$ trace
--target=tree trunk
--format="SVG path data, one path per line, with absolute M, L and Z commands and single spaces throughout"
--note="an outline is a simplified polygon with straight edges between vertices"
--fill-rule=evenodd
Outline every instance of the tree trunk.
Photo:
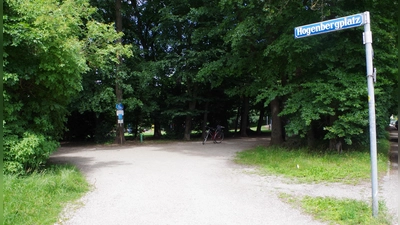
M 203 117 L 202 130 L 202 138 L 204 138 L 206 133 L 206 129 L 208 117 L 208 110 L 209 102 L 207 101 L 205 105 L 205 109 Z
M 334 139 L 330 139 L 329 142 L 329 149 L 334 150 L 336 149 L 337 140 L 335 137 Z M 333 115 L 329 116 L 329 124 L 331 127 L 338 118 L 339 117 L 335 114 L 336 115 L 331 116 Z
M 153 137 L 157 139 L 160 138 L 161 138 L 162 134 L 161 133 L 161 125 L 159 119 L 160 118 L 155 118 L 154 121 L 154 133 Z M 157 114 L 156 117 L 158 116 Z
M 189 115 L 186 116 L 185 125 L 184 140 L 190 140 L 191 130 L 191 125 L 192 115 L 191 115 L 194 110 L 196 105 L 196 101 L 194 100 L 189 103 Z
M 122 101 L 122 90 L 120 86 L 120 82 L 119 75 L 120 65 L 122 62 L 121 56 L 117 54 L 117 55 L 119 63 L 117 63 L 116 68 L 116 93 L 117 103 L 121 103 Z M 121 0 L 116 0 L 116 27 L 116 31 L 118 32 L 122 32 L 122 23 L 121 4 Z M 124 129 L 124 123 L 120 124 L 118 122 L 118 118 L 117 120 L 117 124 L 116 137 L 114 142 L 120 144 L 124 144 L 125 142 Z M 120 44 L 122 41 L 120 38 L 118 41 Z
M 240 116 L 241 108 L 239 105 L 236 118 L 235 126 L 235 130 L 234 134 L 236 134 L 238 129 L 239 120 Z
M 244 97 L 243 100 L 243 109 L 241 119 L 241 137 L 247 137 L 248 118 L 249 112 L 249 97 Z
M 263 123 L 263 121 L 265 113 L 265 108 L 263 104 L 261 104 L 261 107 L 258 121 L 257 128 L 257 134 L 261 134 L 261 130 Z
M 272 124 L 271 141 L 271 145 L 281 145 L 284 141 L 283 133 L 283 129 L 281 119 L 278 115 L 280 112 L 280 103 L 278 97 L 274 97 L 276 98 L 270 102 L 271 106 Z
M 190 140 L 191 124 L 191 118 L 193 118 L 189 115 L 186 116 L 185 124 L 184 139 L 184 140 L 188 140 L 186 141 Z
M 314 131 L 313 123 L 311 123 L 311 127 L 310 128 L 307 132 L 307 144 L 308 148 L 312 149 L 315 148 L 316 140 L 315 136 Z

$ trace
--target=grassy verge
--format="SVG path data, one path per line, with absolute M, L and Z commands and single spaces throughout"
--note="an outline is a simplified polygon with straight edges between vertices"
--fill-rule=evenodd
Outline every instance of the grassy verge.
M 284 148 L 276 147 L 257 147 L 247 151 L 237 153 L 235 161 L 241 164 L 258 166 L 262 172 L 269 174 L 282 175 L 288 178 L 293 178 L 301 182 L 337 182 L 349 184 L 357 184 L 361 182 L 370 180 L 370 155 L 369 150 L 357 151 L 356 150 L 346 151 L 343 155 L 336 152 L 317 152 L 306 149 L 289 150 Z M 372 217 L 372 210 L 370 205 L 366 202 L 349 199 L 340 199 L 328 197 L 296 197 L 286 194 L 280 194 L 280 197 L 285 201 L 301 209 L 305 212 L 311 214 L 314 218 L 334 224 L 367 224 L 376 225 L 391 224 L 391 218 L 385 205 L 381 201 L 379 207 L 379 216 L 376 218 Z M 388 168 L 388 154 L 390 143 L 385 140 L 379 140 L 378 145 L 378 170 L 381 174 L 385 174 Z
M 351 199 L 340 199 L 328 197 L 314 197 L 306 196 L 297 198 L 288 194 L 283 193 L 279 195 L 283 200 L 297 207 L 301 207 L 304 212 L 311 214 L 315 218 L 319 220 L 329 222 L 330 224 L 351 225 L 365 224 L 374 225 L 390 225 L 391 221 L 387 209 L 381 201 L 379 207 L 379 214 L 375 219 L 371 214 L 372 210 L 370 205 L 365 202 Z
M 75 168 L 71 166 L 53 166 L 42 172 L 20 177 L 9 175 L 4 175 L 4 224 L 16 225 L 37 224 L 43 225 L 56 223 L 58 218 L 66 203 L 79 199 L 85 193 L 89 190 L 89 185 L 79 171 Z
M 295 178 L 300 181 L 309 182 L 338 182 L 352 184 L 356 184 L 370 179 L 370 156 L 369 151 L 347 151 L 343 154 L 339 154 L 335 152 L 312 152 L 306 149 L 290 150 L 278 147 L 257 147 L 248 151 L 240 152 L 236 155 L 235 161 L 240 164 L 251 165 L 255 165 L 260 167 L 261 171 L 273 174 L 283 175 L 289 178 Z M 387 170 L 387 151 L 381 150 L 378 154 L 378 171 L 384 174 Z M 381 148 L 386 149 L 387 144 L 383 143 Z

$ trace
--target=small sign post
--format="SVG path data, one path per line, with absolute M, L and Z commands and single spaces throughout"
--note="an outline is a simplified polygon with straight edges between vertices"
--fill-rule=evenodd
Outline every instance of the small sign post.
M 374 82 L 376 78 L 376 72 L 373 67 L 372 33 L 370 29 L 370 15 L 368 11 L 366 12 L 317 23 L 302 26 L 294 28 L 294 35 L 296 39 L 326 33 L 360 26 L 364 25 L 363 42 L 365 46 L 366 56 L 367 83 L 368 87 L 369 120 L 370 138 L 371 171 L 372 193 L 372 215 L 377 218 L 378 212 L 378 200 L 377 196 L 378 192 L 378 187 L 377 156 L 376 131 L 375 99 L 374 88 Z
M 123 110 L 117 110 L 118 122 L 119 124 L 123 124 L 123 120 L 124 112 Z
M 117 109 L 116 113 L 118 118 L 119 131 L 120 133 L 120 140 L 122 145 L 123 143 L 123 137 L 124 133 L 123 130 L 124 128 L 122 127 L 124 122 L 123 121 L 124 109 L 123 111 L 124 107 L 122 103 L 117 103 L 116 106 L 116 111 Z M 122 128 L 122 132 L 121 130 Z
M 123 107 L 122 103 L 118 103 L 120 104 L 116 104 L 116 107 L 117 113 L 116 113 L 118 117 L 118 124 L 123 124 L 124 107 Z

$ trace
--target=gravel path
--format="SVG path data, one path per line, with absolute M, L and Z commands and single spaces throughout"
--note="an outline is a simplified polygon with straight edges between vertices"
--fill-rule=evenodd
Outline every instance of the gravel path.
M 254 169 L 234 164 L 232 160 L 236 152 L 259 145 L 265 145 L 269 142 L 267 138 L 228 139 L 220 144 L 207 143 L 203 146 L 200 142 L 181 142 L 165 144 L 137 145 L 119 147 L 115 146 L 102 147 L 98 146 L 74 147 L 63 147 L 51 157 L 51 161 L 62 163 L 68 162 L 78 166 L 93 186 L 93 190 L 81 199 L 81 205 L 68 207 L 61 218 L 59 224 L 70 225 L 84 225 L 88 224 L 105 225 L 120 225 L 131 224 L 140 225 L 165 224 L 178 225 L 199 224 L 203 225 L 268 224 L 276 224 L 280 225 L 291 224 L 326 224 L 315 220 L 309 216 L 283 202 L 278 198 L 278 194 L 284 192 L 294 194 L 299 194 L 319 196 L 334 196 L 370 200 L 370 183 L 358 186 L 349 186 L 338 184 L 297 184 L 275 176 L 263 176 L 253 173 Z M 398 180 L 393 180 L 398 177 L 388 175 L 383 180 L 381 191 L 388 191 L 397 190 L 393 193 L 398 193 Z M 393 213 L 397 213 L 398 197 L 389 197 L 394 207 L 390 208 Z

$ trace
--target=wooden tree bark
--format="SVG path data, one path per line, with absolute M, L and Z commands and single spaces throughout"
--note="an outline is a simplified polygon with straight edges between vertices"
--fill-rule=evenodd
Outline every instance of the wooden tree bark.
M 203 116 L 202 131 L 202 138 L 205 138 L 206 130 L 207 123 L 208 119 L 208 108 L 209 104 L 208 100 L 205 104 L 205 107 Z
M 160 121 L 157 117 L 154 121 L 154 133 L 153 137 L 157 139 L 160 138 L 161 138 L 162 135 L 161 130 L 161 126 Z
M 117 55 L 119 63 L 117 63 L 116 68 L 116 88 L 115 86 L 116 93 L 117 103 L 121 103 L 123 95 L 122 90 L 120 86 L 121 81 L 119 75 L 120 66 L 122 62 L 121 56 L 117 54 Z M 122 23 L 121 4 L 121 0 L 116 0 L 116 29 L 117 33 L 122 32 Z M 125 142 L 124 129 L 124 124 L 118 124 L 118 118 L 117 120 L 117 124 L 116 137 L 114 142 L 120 144 L 124 144 Z M 122 41 L 120 38 L 118 41 L 120 44 Z
M 270 102 L 271 106 L 272 124 L 271 141 L 271 145 L 281 145 L 284 141 L 283 133 L 283 129 L 281 119 L 278 115 L 280 112 L 280 103 L 278 97 L 275 98 L 275 99 Z
M 312 149 L 314 148 L 316 144 L 316 140 L 315 135 L 313 124 L 312 123 L 310 129 L 307 133 L 307 144 L 308 148 Z
M 257 134 L 261 134 L 261 130 L 263 123 L 264 116 L 265 114 L 265 108 L 262 103 L 260 110 L 260 111 L 257 127 Z
M 185 125 L 184 140 L 190 140 L 191 130 L 191 126 L 192 116 L 190 115 L 188 115 L 186 116 Z M 193 112 L 193 111 L 195 108 L 196 104 L 196 100 L 191 100 L 193 101 L 189 102 L 189 113 Z
M 243 100 L 243 109 L 241 119 L 241 136 L 243 137 L 247 137 L 248 118 L 249 112 L 249 97 L 244 97 Z
M 237 110 L 237 114 L 235 122 L 235 129 L 234 134 L 236 135 L 239 125 L 239 120 L 241 112 L 241 107 L 239 106 Z
M 336 145 L 338 141 L 335 137 L 334 139 L 329 139 L 329 149 L 334 150 L 336 149 Z M 334 123 L 338 118 L 338 117 L 336 114 L 334 115 L 329 116 L 329 124 L 331 127 Z

